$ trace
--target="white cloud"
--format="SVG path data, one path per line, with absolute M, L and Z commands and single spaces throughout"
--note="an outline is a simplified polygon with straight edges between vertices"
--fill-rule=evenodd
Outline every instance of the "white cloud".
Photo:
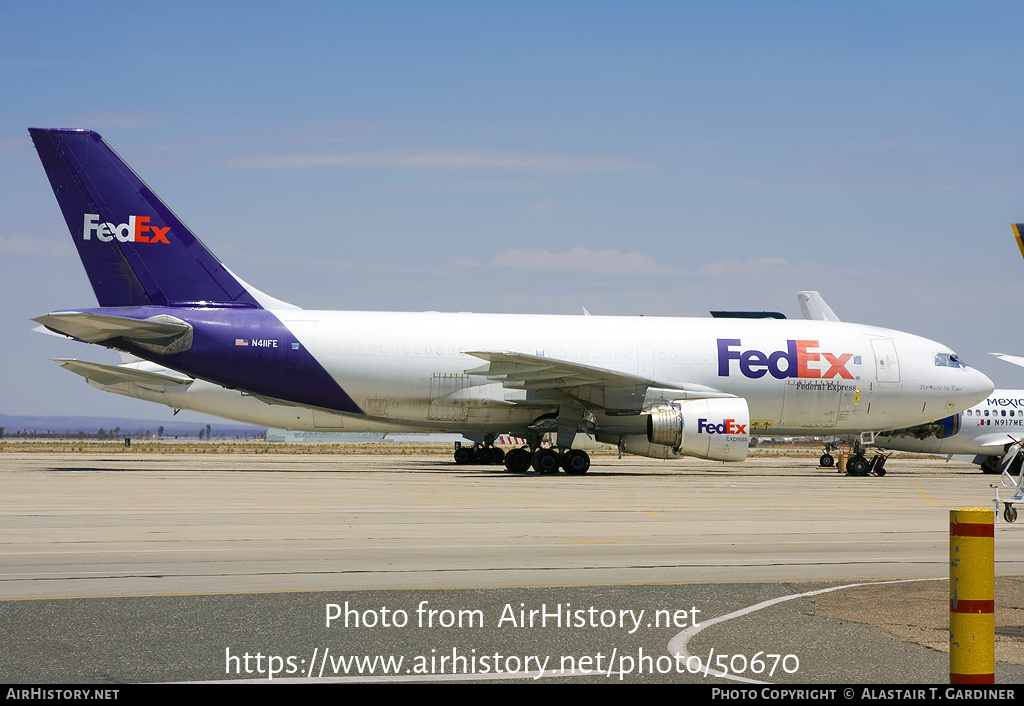
M 778 257 L 767 257 L 754 260 L 742 261 L 732 259 L 706 264 L 701 269 L 701 273 L 707 276 L 715 278 L 722 277 L 730 277 L 753 276 L 777 272 L 780 268 L 789 264 L 785 259 Z
M 552 253 L 546 250 L 525 251 L 518 249 L 510 250 L 493 258 L 491 263 L 498 266 L 520 269 L 547 270 L 574 270 L 622 276 L 653 275 L 677 275 L 686 273 L 683 269 L 666 267 L 647 255 L 637 252 L 624 253 L 611 249 L 597 251 L 582 247 L 576 247 L 564 253 Z
M 879 141 L 871 143 L 849 143 L 840 147 L 838 151 L 850 154 L 864 154 L 885 153 L 919 155 L 931 154 L 935 151 L 914 142 L 891 141 Z
M 72 258 L 75 254 L 73 243 L 65 239 L 55 240 L 19 235 L 13 236 L 0 236 L 0 254 L 20 256 L 27 256 L 57 258 Z
M 156 113 L 138 112 L 94 111 L 83 114 L 79 117 L 80 125 L 93 129 L 112 128 L 132 128 L 155 127 L 162 125 L 162 116 Z
M 544 198 L 533 203 L 529 208 L 529 210 L 535 213 L 551 213 L 557 211 L 558 207 L 558 202 L 552 198 Z
M 262 249 L 242 248 L 231 242 L 226 241 L 217 245 L 217 256 L 244 280 L 248 278 L 232 263 L 241 263 L 246 266 L 263 267 L 285 270 L 343 272 L 358 270 L 362 268 L 361 264 L 326 256 L 319 257 L 293 252 L 266 251 Z
M 924 194 L 930 193 L 959 192 L 965 193 L 1003 191 L 1020 191 L 1024 186 L 1024 181 L 1016 178 L 1010 179 L 972 180 L 841 180 L 787 181 L 775 179 L 743 179 L 736 182 L 737 186 L 748 188 L 768 189 L 776 191 L 841 191 L 864 192 L 918 192 Z
M 411 149 L 355 153 L 301 153 L 243 156 L 227 159 L 227 166 L 248 169 L 297 169 L 345 167 L 433 169 L 461 169 L 506 171 L 565 172 L 569 173 L 625 171 L 643 168 L 642 164 L 632 160 L 612 157 L 590 158 L 550 155 L 523 154 L 503 152 L 480 152 L 468 150 L 448 149 L 415 148 Z

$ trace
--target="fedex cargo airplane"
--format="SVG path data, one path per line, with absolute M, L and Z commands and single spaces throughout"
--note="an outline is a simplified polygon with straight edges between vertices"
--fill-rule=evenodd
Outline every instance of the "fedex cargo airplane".
M 118 366 L 75 360 L 59 361 L 101 389 L 257 424 L 301 430 L 460 432 L 479 443 L 477 453 L 514 471 L 585 473 L 591 464 L 587 453 L 572 445 L 579 432 L 624 451 L 663 459 L 679 455 L 729 461 L 745 459 L 751 435 L 850 434 L 913 426 L 954 414 L 986 398 L 993 383 L 939 343 L 898 331 L 837 321 L 760 318 L 685 318 L 322 311 L 299 309 L 251 287 L 227 269 L 94 131 L 67 129 L 29 129 L 100 306 L 53 312 L 35 319 L 54 332 L 130 354 L 138 361 Z M 524 438 L 528 443 L 506 453 L 493 443 L 501 433 Z M 555 440 L 549 449 L 540 443 L 546 434 Z

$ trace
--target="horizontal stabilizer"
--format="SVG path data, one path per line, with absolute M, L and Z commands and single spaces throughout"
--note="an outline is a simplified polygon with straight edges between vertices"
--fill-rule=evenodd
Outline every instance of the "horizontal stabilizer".
M 191 336 L 192 326 L 171 316 L 162 316 L 144 320 L 87 312 L 59 312 L 36 317 L 34 320 L 51 330 L 90 343 L 96 343 L 117 338 L 123 338 L 138 342 L 159 343 L 166 348 L 169 343 L 186 336 Z
M 73 359 L 54 359 L 62 367 L 100 385 L 110 386 L 122 383 L 131 382 L 152 387 L 164 387 L 190 384 L 194 379 L 190 377 L 165 368 L 161 368 L 162 372 L 157 373 L 123 365 L 117 366 L 90 362 Z
M 40 325 L 32 329 L 33 332 L 47 335 L 68 340 L 78 340 L 66 335 L 50 329 L 44 326 Z

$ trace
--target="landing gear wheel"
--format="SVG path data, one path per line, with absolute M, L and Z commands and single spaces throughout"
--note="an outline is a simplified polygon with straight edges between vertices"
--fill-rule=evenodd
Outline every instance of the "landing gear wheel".
M 473 455 L 470 449 L 463 447 L 459 447 L 454 453 L 454 460 L 457 465 L 468 465 L 473 459 Z
M 1002 470 L 999 463 L 1000 457 L 990 456 L 979 466 L 984 474 L 1001 474 Z
M 1012 505 L 1007 504 L 1004 510 L 1003 516 L 1004 520 L 1008 523 L 1014 523 L 1017 518 L 1017 512 L 1016 508 Z
M 517 448 L 509 451 L 504 458 L 504 464 L 507 471 L 513 473 L 524 473 L 529 470 L 531 463 L 531 454 L 527 449 Z
M 501 447 L 493 446 L 490 450 L 490 457 L 489 464 L 499 465 L 503 463 L 506 455 L 505 451 Z
M 558 452 L 552 449 L 539 449 L 533 456 L 532 466 L 537 473 L 542 474 L 554 474 L 558 472 L 560 464 L 560 458 Z
M 855 455 L 848 460 L 846 465 L 847 473 L 853 476 L 867 476 L 870 468 L 870 464 L 864 456 L 859 455 Z
M 589 470 L 590 464 L 590 460 L 589 456 L 586 452 L 577 449 L 568 451 L 564 456 L 562 460 L 562 467 L 566 474 L 573 475 L 583 475 Z
M 834 467 L 835 461 L 834 457 L 826 452 L 820 457 L 819 462 L 819 467 L 830 468 Z

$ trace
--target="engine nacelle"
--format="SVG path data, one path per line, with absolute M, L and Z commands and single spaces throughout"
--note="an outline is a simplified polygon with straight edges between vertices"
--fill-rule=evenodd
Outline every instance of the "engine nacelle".
M 744 398 L 711 398 L 710 399 L 676 400 L 666 405 L 655 407 L 650 410 L 647 422 L 647 439 L 652 444 L 670 448 L 675 454 L 724 461 L 741 461 L 746 458 L 749 445 L 749 410 Z
M 670 459 L 679 456 L 671 447 L 663 445 L 654 444 L 648 441 L 645 434 L 628 434 L 620 437 L 618 442 L 621 450 L 625 453 L 659 459 Z

